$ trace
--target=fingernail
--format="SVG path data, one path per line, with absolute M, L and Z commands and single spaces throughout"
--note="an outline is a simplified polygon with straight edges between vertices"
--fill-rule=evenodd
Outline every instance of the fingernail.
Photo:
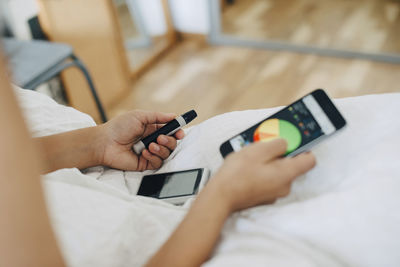
M 153 151 L 154 149 L 157 153 L 160 149 L 160 147 L 156 144 L 153 145 Z
M 159 136 L 159 143 L 163 145 L 167 144 L 168 142 L 168 141 L 167 137 L 163 136 Z

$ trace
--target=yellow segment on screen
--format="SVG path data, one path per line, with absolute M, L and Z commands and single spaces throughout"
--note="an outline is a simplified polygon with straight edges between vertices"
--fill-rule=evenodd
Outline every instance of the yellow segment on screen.
M 255 142 L 259 141 L 266 142 L 279 137 L 279 119 L 270 119 L 262 123 L 256 130 L 254 134 L 254 140 Z

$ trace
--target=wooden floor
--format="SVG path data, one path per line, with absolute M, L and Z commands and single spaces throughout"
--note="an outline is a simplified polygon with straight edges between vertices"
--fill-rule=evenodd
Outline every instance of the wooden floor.
M 140 109 L 164 111 L 180 114 L 194 108 L 198 112 L 199 118 L 195 121 L 199 122 L 218 114 L 230 111 L 271 107 L 287 104 L 316 88 L 325 88 L 332 97 L 344 97 L 391 92 L 400 92 L 400 65 L 372 62 L 371 61 L 342 59 L 284 52 L 277 52 L 236 47 L 210 46 L 204 42 L 196 40 L 188 40 L 179 44 L 137 81 L 133 84 L 131 93 L 108 113 L 111 117 L 131 109 Z
M 383 52 L 400 53 L 400 0 L 287 0 L 283 1 L 277 0 L 235 0 L 233 5 L 226 4 L 222 16 L 222 29 L 226 34 L 248 39 L 265 40 L 281 40 L 299 44 L 308 44 L 333 48 L 345 49 L 369 52 Z

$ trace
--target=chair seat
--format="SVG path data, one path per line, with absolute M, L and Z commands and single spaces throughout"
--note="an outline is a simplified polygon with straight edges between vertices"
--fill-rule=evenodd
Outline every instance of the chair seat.
M 63 62 L 73 54 L 73 50 L 71 46 L 64 44 L 52 43 L 45 41 L 23 41 L 10 38 L 4 38 L 3 43 L 4 49 L 8 59 L 10 67 L 13 73 L 13 79 L 14 83 L 23 88 L 32 89 L 29 85 L 31 83 L 59 64 Z

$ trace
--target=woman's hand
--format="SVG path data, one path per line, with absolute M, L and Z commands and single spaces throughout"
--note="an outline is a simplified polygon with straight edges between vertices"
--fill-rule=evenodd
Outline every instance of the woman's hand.
M 262 204 L 272 203 L 279 197 L 289 194 L 291 184 L 294 179 L 312 168 L 315 164 L 315 157 L 309 153 L 299 155 L 293 158 L 282 158 L 286 150 L 287 145 L 285 140 L 279 139 L 266 143 L 255 143 L 245 148 L 241 151 L 228 156 L 220 170 L 209 182 L 194 202 L 186 217 L 168 240 L 146 265 L 147 267 L 164 266 L 199 266 L 209 258 L 213 248 L 217 242 L 222 228 L 226 219 L 232 212 Z
M 157 143 L 151 143 L 149 149 L 145 149 L 139 156 L 132 151 L 133 144 L 160 128 L 166 123 L 174 119 L 176 116 L 175 114 L 135 110 L 124 114 L 100 126 L 103 138 L 100 151 L 101 164 L 118 169 L 137 171 L 150 170 L 160 168 L 164 160 L 168 158 L 170 154 L 176 147 L 178 140 L 184 138 L 184 132 L 181 130 L 177 131 L 174 136 L 160 135 L 157 139 Z
M 266 204 L 273 203 L 277 198 L 285 196 L 290 192 L 291 184 L 294 179 L 314 167 L 316 163 L 315 158 L 311 153 L 306 153 L 293 157 L 282 157 L 286 151 L 287 145 L 285 139 L 279 139 L 266 143 L 256 143 L 244 148 L 243 150 L 237 153 L 233 153 L 227 157 L 222 167 L 207 186 L 215 186 L 223 196 L 222 199 L 226 200 L 232 212 L 262 204 Z

